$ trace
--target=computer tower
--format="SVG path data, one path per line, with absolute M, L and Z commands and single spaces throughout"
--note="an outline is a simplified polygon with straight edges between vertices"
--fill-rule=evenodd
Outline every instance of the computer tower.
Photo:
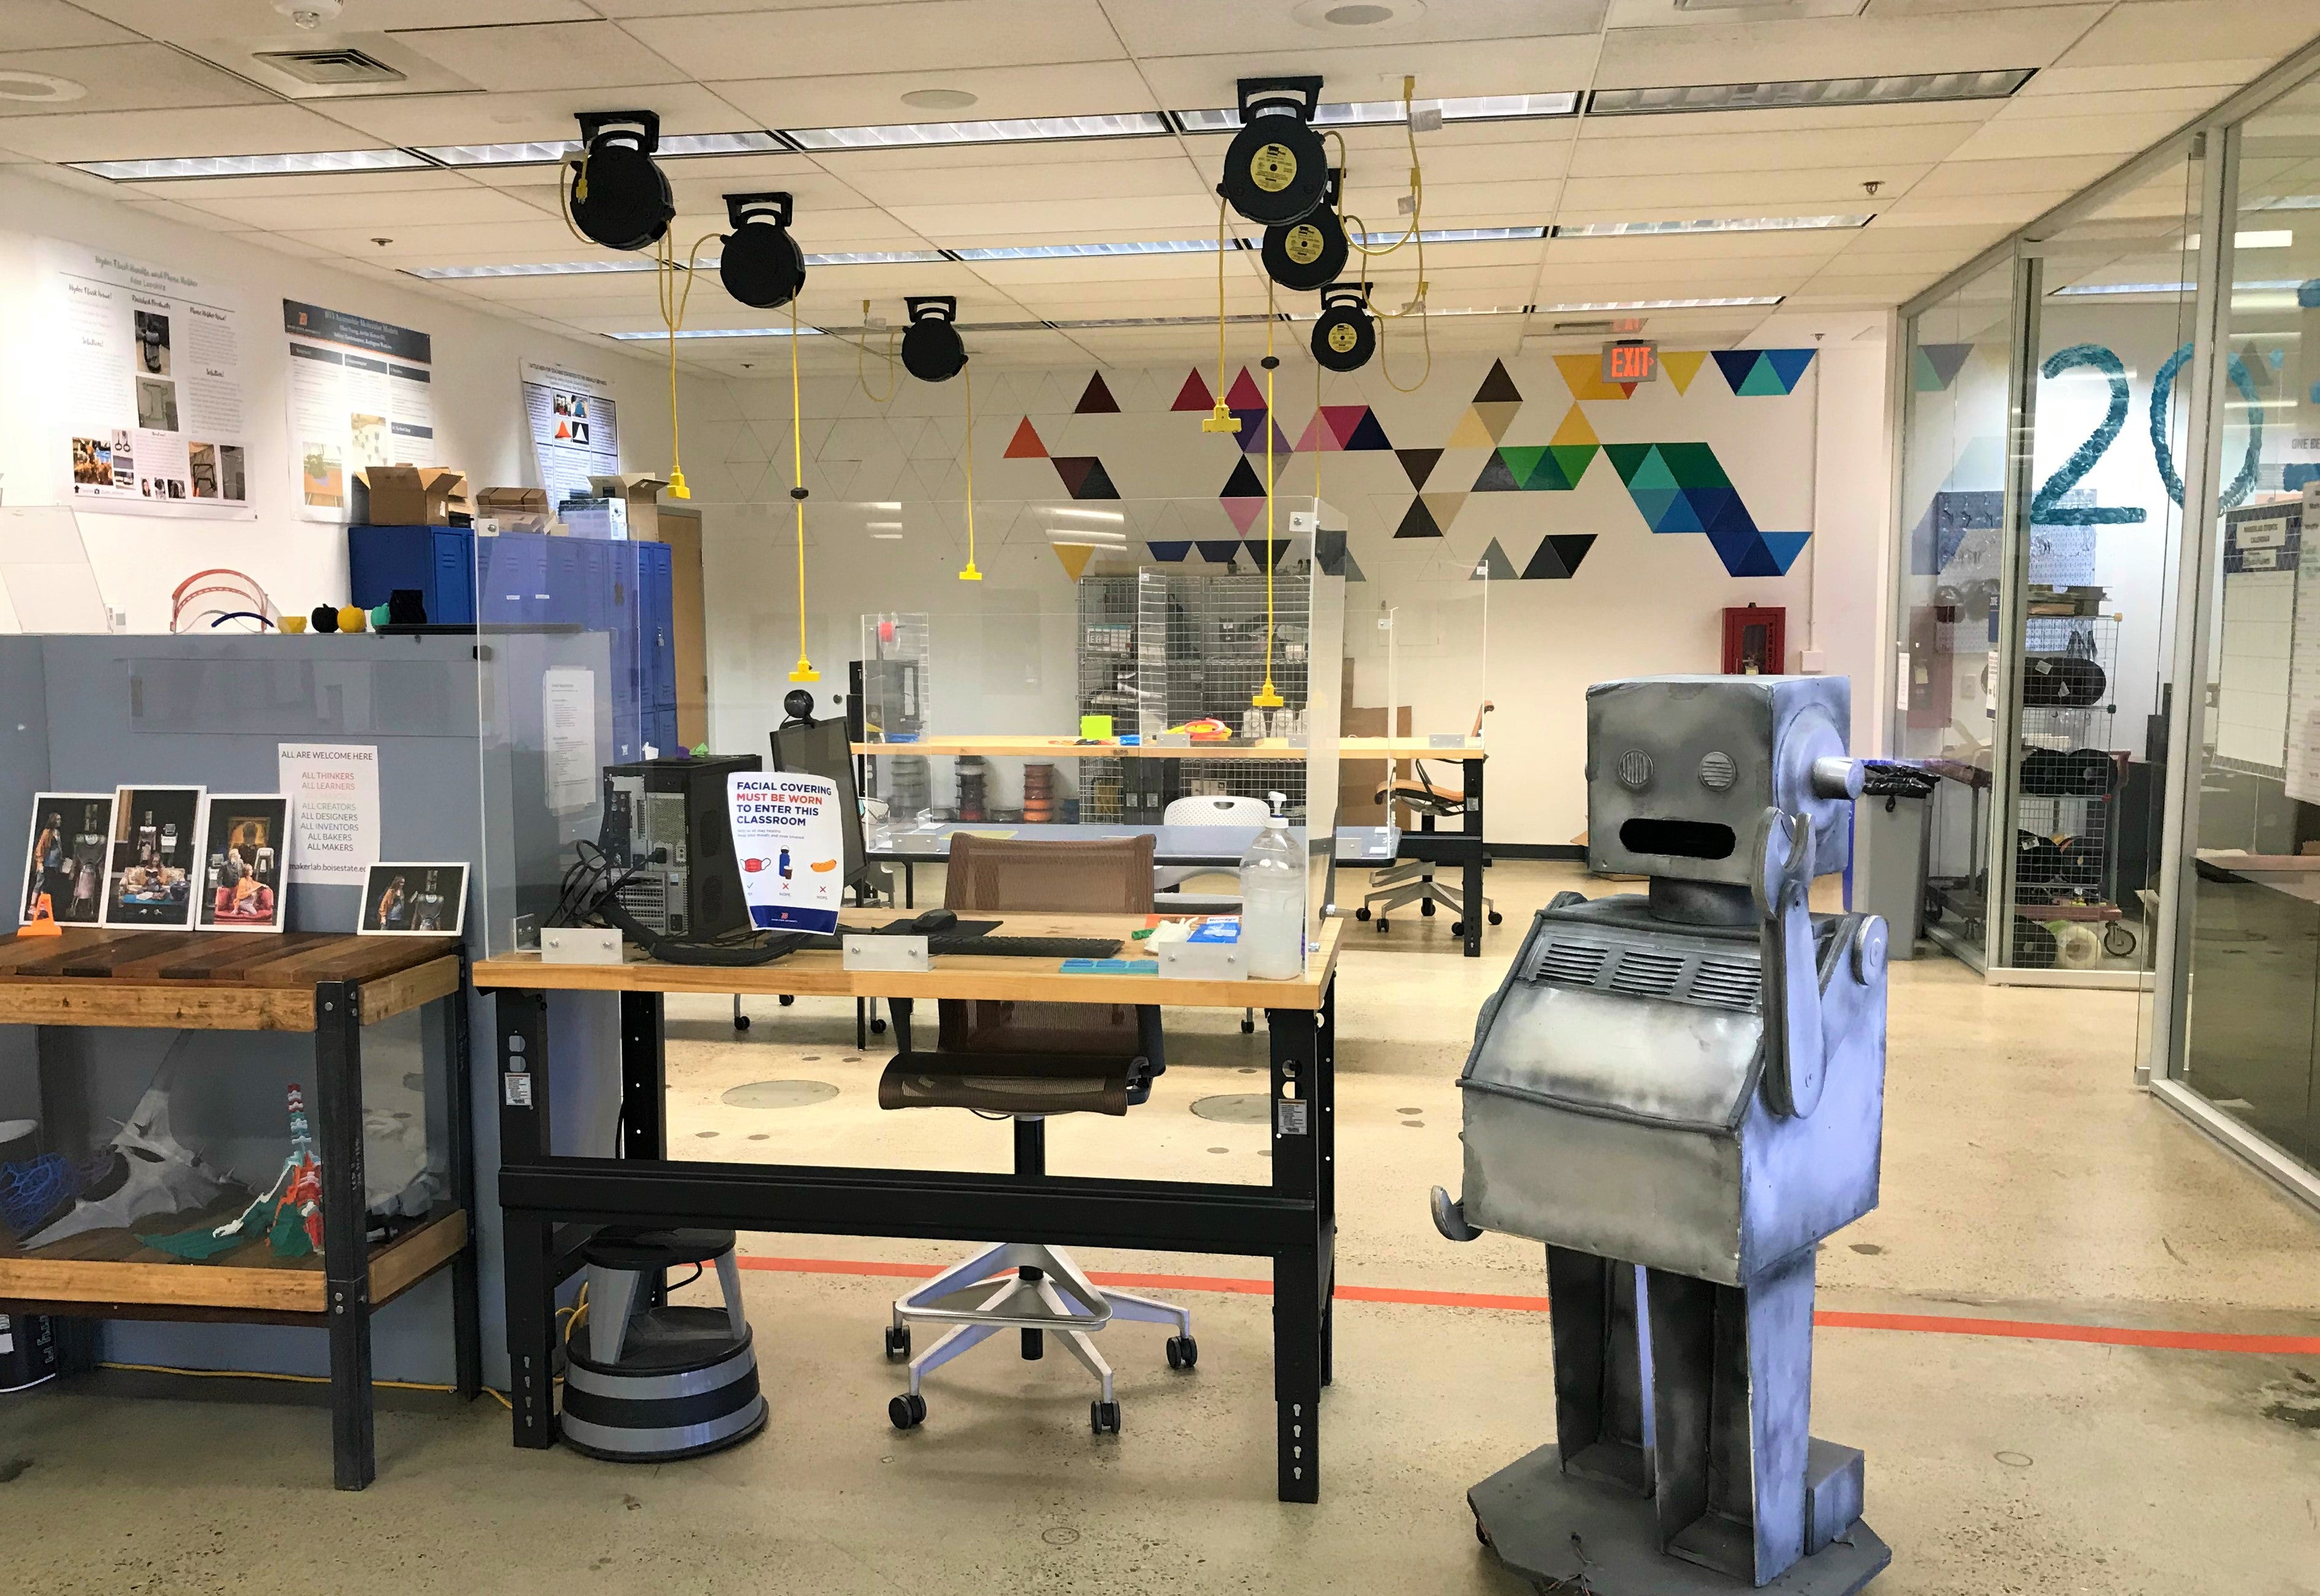
M 730 834 L 727 791 L 730 773 L 761 771 L 764 762 L 755 754 L 685 758 L 666 757 L 605 766 L 603 832 L 599 840 L 615 879 L 629 877 L 618 894 L 624 911 L 653 933 L 676 940 L 710 941 L 749 929 L 750 920 Z
M 52 1380 L 60 1371 L 62 1361 L 54 1320 L 46 1316 L 0 1313 L 0 1394 L 19 1391 Z

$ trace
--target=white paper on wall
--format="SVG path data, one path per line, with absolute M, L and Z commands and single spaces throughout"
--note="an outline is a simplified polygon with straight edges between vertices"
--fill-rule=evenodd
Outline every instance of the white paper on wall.
M 42 245 L 50 303 L 45 329 L 57 380 L 42 390 L 53 405 L 50 451 L 59 481 L 58 500 L 83 509 L 212 519 L 251 519 L 242 365 L 241 307 L 232 292 L 169 267 L 52 240 Z
M 600 769 L 596 740 L 595 673 L 587 667 L 556 667 L 545 671 L 542 681 L 543 730 L 548 803 L 551 812 L 562 815 L 589 810 L 594 802 Z
M 353 473 L 376 465 L 444 466 L 435 440 L 430 337 L 426 333 L 366 318 L 285 299 L 282 309 L 289 358 L 289 444 L 295 502 L 310 519 L 340 521 L 351 510 Z
M 289 875 L 292 885 L 362 884 L 380 852 L 378 751 L 375 745 L 285 742 L 277 746 L 278 791 L 291 796 L 295 819 Z
M 546 490 L 551 514 L 569 497 L 591 494 L 590 476 L 618 475 L 620 468 L 616 408 L 606 380 L 566 367 L 526 360 L 521 363 L 521 393 L 541 485 Z

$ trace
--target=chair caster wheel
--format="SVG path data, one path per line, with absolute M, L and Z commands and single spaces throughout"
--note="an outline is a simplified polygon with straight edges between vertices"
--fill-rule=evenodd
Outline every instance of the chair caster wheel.
M 1377 929 L 1382 935 L 1389 930 L 1389 921 L 1385 917 L 1380 916 L 1374 922 Z
M 780 1006 L 786 1007 L 793 1005 L 795 999 L 793 994 L 783 994 L 778 997 Z
M 1121 1427 L 1119 1405 L 1115 1401 L 1108 1402 L 1098 1401 L 1091 1403 L 1091 1427 L 1094 1434 L 1119 1434 Z
M 885 1330 L 884 1349 L 886 1357 L 891 1361 L 906 1361 L 911 1356 L 912 1342 L 909 1326 L 891 1326 Z
M 1503 920 L 1503 915 L 1498 911 L 1492 911 L 1488 912 L 1487 917 L 1488 923 L 1494 926 L 1501 924 Z
M 1241 1034 L 1246 1035 L 1253 1034 L 1255 1029 L 1255 1022 L 1253 1018 L 1244 1018 L 1240 1024 Z
M 1357 920 L 1367 921 L 1372 918 L 1372 911 L 1365 906 L 1357 909 L 1355 912 L 1355 917 Z
M 873 1034 L 884 1034 L 888 1029 L 888 1022 L 883 1019 L 873 1019 L 870 1022 L 869 1029 Z
M 750 1029 L 751 1023 L 750 1017 L 745 1014 L 735 1015 L 733 1022 L 734 1028 L 738 1032 L 746 1032 Z
M 1170 1368 L 1177 1370 L 1190 1370 L 1197 1365 L 1198 1351 L 1196 1339 L 1189 1336 L 1169 1338 L 1165 1345 L 1166 1360 Z
M 1494 1544 L 1488 1530 L 1477 1516 L 1473 1524 L 1475 1537 L 1479 1544 L 1487 1548 L 1494 1548 Z
M 1463 937 L 1465 932 L 1465 923 L 1462 920 L 1452 922 L 1450 929 L 1454 937 Z
M 1423 917 L 1433 917 L 1436 912 L 1436 905 L 1432 899 L 1420 901 L 1420 912 Z
M 923 1397 L 917 1393 L 905 1393 L 891 1399 L 888 1409 L 889 1420 L 896 1429 L 903 1431 L 913 1429 L 925 1422 L 927 1406 Z

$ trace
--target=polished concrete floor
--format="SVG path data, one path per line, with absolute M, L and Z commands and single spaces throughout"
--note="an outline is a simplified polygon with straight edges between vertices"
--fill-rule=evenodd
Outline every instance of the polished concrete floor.
M 1090 1268 L 1201 1278 L 1146 1289 L 1192 1306 L 1202 1354 L 1196 1372 L 1169 1372 L 1157 1328 L 1119 1324 L 1100 1338 L 1121 1374 L 1122 1435 L 1090 1436 L 1087 1378 L 1062 1356 L 1025 1364 L 1000 1339 L 931 1378 L 927 1427 L 898 1435 L 883 1410 L 902 1380 L 879 1350 L 896 1263 L 933 1264 L 951 1250 L 921 1243 L 756 1236 L 746 1283 L 774 1417 L 763 1437 L 720 1457 L 647 1469 L 511 1450 L 500 1406 L 395 1393 L 379 1418 L 380 1481 L 360 1497 L 327 1490 L 326 1428 L 304 1388 L 114 1374 L 0 1407 L 0 1569 L 23 1591 L 558 1591 L 639 1585 L 682 1592 L 1102 1591 L 1519 1592 L 1472 1535 L 1464 1489 L 1551 1435 L 1546 1316 L 1473 1298 L 1541 1296 L 1538 1250 L 1499 1237 L 1454 1247 L 1427 1220 L 1426 1189 L 1458 1180 L 1456 1077 L 1476 1011 L 1538 902 L 1581 880 L 1563 867 L 1505 864 L 1491 877 L 1506 920 L 1479 962 L 1456 958 L 1445 920 L 1399 920 L 1389 937 L 1353 925 L 1340 985 L 1340 1283 L 1420 1298 L 1340 1304 L 1336 1383 L 1322 1407 L 1322 1504 L 1273 1501 L 1267 1301 L 1214 1283 L 1259 1274 L 1246 1259 L 1089 1255 Z M 2320 1222 L 2132 1085 L 2138 1011 L 2133 994 L 1986 988 L 1952 962 L 1895 966 L 1882 1208 L 1830 1240 L 1821 1259 L 1822 1308 L 1846 1317 L 1817 1340 L 1815 1430 L 1869 1453 L 1869 1519 L 1897 1551 L 1878 1592 L 2320 1594 Z M 952 1112 L 881 1114 L 874 1099 L 881 1053 L 856 1050 L 847 1006 L 763 1003 L 738 1038 L 723 1004 L 682 1004 L 671 1025 L 672 1140 L 689 1156 L 1004 1167 L 1008 1131 Z M 1171 1013 L 1171 1068 L 1150 1103 L 1122 1120 L 1058 1121 L 1049 1138 L 1055 1170 L 1263 1180 L 1265 1130 L 1215 1102 L 1261 1090 L 1264 1036 L 1241 1037 L 1231 1016 Z M 736 1107 L 726 1093 L 763 1082 L 818 1082 L 838 1090 L 752 1093 L 801 1107 Z

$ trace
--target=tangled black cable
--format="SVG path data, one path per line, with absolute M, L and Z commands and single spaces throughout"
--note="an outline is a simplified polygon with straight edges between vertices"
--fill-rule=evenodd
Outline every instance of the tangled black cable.
M 660 962 L 696 966 L 749 966 L 772 963 L 803 946 L 835 947 L 835 939 L 787 931 L 760 933 L 754 930 L 711 942 L 690 942 L 670 939 L 650 929 L 628 912 L 619 894 L 643 866 L 633 864 L 615 876 L 614 867 L 600 845 L 583 839 L 575 844 L 576 858 L 562 878 L 557 903 L 548 922 L 551 926 L 597 925 L 617 929 Z

